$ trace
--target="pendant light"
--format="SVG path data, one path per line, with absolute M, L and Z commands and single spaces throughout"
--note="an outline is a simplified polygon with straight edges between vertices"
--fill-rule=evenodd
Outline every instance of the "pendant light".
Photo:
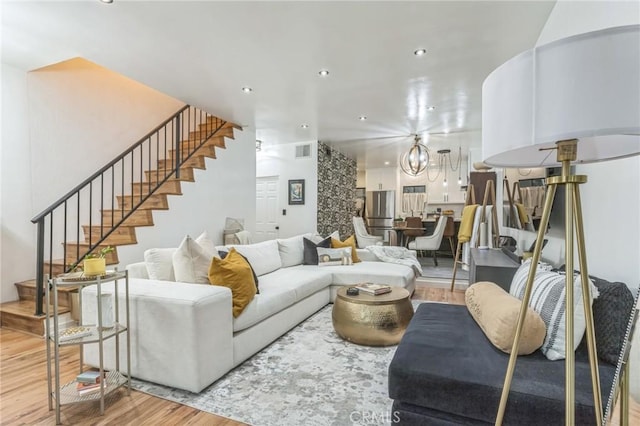
M 429 161 L 429 157 L 428 148 L 423 144 L 422 144 L 419 136 L 415 134 L 414 142 L 409 151 L 402 155 L 400 162 L 400 167 L 405 174 L 412 176 L 417 176 L 423 173 L 427 168 Z

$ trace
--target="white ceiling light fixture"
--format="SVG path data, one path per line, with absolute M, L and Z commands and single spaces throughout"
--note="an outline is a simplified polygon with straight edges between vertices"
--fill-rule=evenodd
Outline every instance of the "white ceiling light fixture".
M 419 57 L 425 55 L 427 53 L 426 49 L 422 48 L 414 51 L 414 55 Z
M 300 127 L 304 129 L 310 128 L 309 127 L 309 125 L 305 123 L 302 123 Z
M 416 177 L 427 170 L 429 162 L 429 154 L 428 149 L 425 145 L 421 143 L 421 138 L 417 135 L 415 135 L 414 142 L 409 151 L 402 155 L 400 162 L 400 167 L 405 174 Z
M 437 108 L 434 106 L 428 106 L 427 109 L 429 111 L 433 111 Z
M 109 4 L 113 3 L 114 0 L 99 0 L 100 2 L 105 4 Z
M 367 117 L 365 116 L 360 116 L 359 119 L 361 121 L 366 121 L 367 119 Z
M 329 75 L 329 71 L 325 69 L 321 70 L 320 70 L 318 74 L 323 77 L 325 77 Z
M 245 93 L 249 93 L 253 91 L 253 89 L 252 88 L 248 86 L 243 86 L 241 90 Z

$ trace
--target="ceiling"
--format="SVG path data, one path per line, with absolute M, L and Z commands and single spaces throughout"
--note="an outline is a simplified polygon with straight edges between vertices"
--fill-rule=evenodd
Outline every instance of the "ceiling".
M 433 149 L 479 147 L 481 122 L 481 83 L 491 71 L 511 57 L 533 47 L 556 1 L 475 1 L 285 2 L 145 1 L 116 0 L 110 5 L 94 0 L 77 1 L 2 1 L 2 62 L 30 70 L 75 57 L 84 58 L 228 120 L 253 128 L 264 145 L 316 140 L 326 142 L 358 160 L 359 167 L 382 167 L 386 161 L 395 166 L 400 151 L 408 149 L 412 134 L 419 133 Z M 426 55 L 414 56 L 416 49 L 426 49 Z M 322 69 L 329 70 L 329 76 L 319 76 Z M 251 93 L 242 92 L 242 87 L 252 87 Z

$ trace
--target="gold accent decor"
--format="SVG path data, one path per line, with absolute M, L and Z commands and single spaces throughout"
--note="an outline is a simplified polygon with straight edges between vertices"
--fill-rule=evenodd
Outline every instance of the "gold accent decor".
M 586 325 L 586 335 L 592 383 L 596 425 L 603 425 L 603 417 L 597 356 L 585 246 L 582 211 L 579 184 L 587 181 L 586 176 L 578 176 L 570 175 L 570 166 L 577 154 L 577 139 L 558 141 L 557 160 L 562 163 L 562 176 L 553 178 L 547 178 L 547 188 L 544 207 L 523 298 L 517 323 L 512 352 L 509 360 L 495 425 L 502 425 L 516 363 L 518 350 L 526 314 L 530 299 L 538 262 L 541 255 L 543 241 L 558 184 L 565 186 L 565 253 L 566 271 L 574 271 L 574 229 L 578 252 Z M 575 355 L 573 345 L 574 326 L 573 275 L 567 274 L 565 288 L 566 351 L 565 368 L 565 425 L 575 425 Z
M 83 261 L 83 268 L 85 276 L 100 276 L 106 274 L 106 258 L 88 258 Z
M 332 317 L 334 329 L 339 336 L 346 340 L 357 344 L 369 346 L 389 346 L 398 344 L 402 337 L 414 313 L 409 292 L 403 288 L 393 286 L 391 292 L 380 295 L 372 295 L 361 292 L 356 296 L 350 296 L 346 294 L 347 286 L 339 289 L 333 306 Z

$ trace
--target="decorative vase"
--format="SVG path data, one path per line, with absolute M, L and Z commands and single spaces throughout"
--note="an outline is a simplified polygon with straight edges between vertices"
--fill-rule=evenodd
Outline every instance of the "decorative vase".
M 95 276 L 104 275 L 106 272 L 106 262 L 105 258 L 93 258 L 89 259 L 84 259 L 83 263 L 84 276 Z

